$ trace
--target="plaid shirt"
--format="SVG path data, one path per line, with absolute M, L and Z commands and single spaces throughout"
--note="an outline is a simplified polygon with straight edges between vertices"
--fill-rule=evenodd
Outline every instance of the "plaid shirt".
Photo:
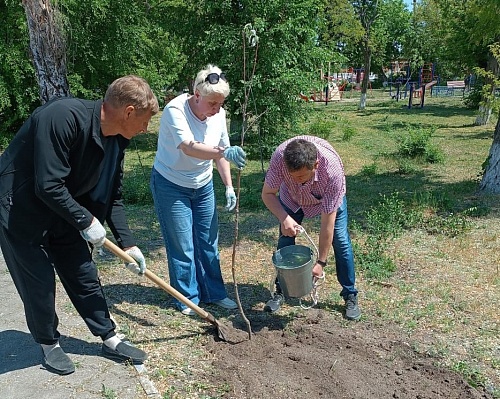
M 296 213 L 301 207 L 305 216 L 309 218 L 325 213 L 333 213 L 341 204 L 346 192 L 345 176 L 342 162 L 338 154 L 327 141 L 313 136 L 298 136 L 281 143 L 272 155 L 264 183 L 273 189 L 278 189 L 281 201 L 290 209 Z M 295 182 L 288 171 L 283 158 L 284 149 L 289 142 L 296 139 L 304 139 L 315 144 L 318 150 L 318 159 L 319 163 L 314 178 L 303 184 Z

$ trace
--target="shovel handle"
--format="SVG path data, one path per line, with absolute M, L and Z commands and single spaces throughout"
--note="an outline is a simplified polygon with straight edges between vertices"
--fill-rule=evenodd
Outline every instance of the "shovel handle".
M 198 306 L 179 292 L 174 288 L 168 284 L 162 279 L 148 269 L 146 269 L 144 275 L 163 289 L 178 300 L 183 303 L 188 307 L 192 309 L 201 317 L 205 319 L 209 316 L 208 312 Z M 124 261 L 128 263 L 136 263 L 138 262 L 115 244 L 106 238 L 104 243 L 104 247 L 120 258 Z

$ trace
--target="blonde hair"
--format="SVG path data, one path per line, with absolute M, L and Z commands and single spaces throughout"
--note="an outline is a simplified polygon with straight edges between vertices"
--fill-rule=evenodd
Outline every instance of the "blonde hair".
M 198 90 L 201 96 L 206 96 L 210 95 L 214 93 L 222 94 L 225 98 L 229 95 L 230 91 L 228 82 L 220 78 L 217 84 L 212 84 L 209 82 L 205 81 L 208 75 L 212 73 L 216 73 L 220 76 L 222 72 L 220 68 L 212 64 L 208 64 L 205 68 L 199 71 L 195 79 L 193 87 L 193 94 Z
M 111 83 L 106 92 L 104 99 L 104 101 L 110 103 L 114 108 L 125 107 L 131 105 L 135 107 L 138 112 L 143 112 L 150 111 L 153 115 L 159 112 L 159 107 L 158 100 L 145 79 L 135 75 L 128 75 L 117 79 Z

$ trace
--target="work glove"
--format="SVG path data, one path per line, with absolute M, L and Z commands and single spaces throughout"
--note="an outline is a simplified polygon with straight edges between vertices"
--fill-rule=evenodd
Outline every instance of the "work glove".
M 141 251 L 137 246 L 134 246 L 124 251 L 138 263 L 125 263 L 126 268 L 131 271 L 131 272 L 140 276 L 144 275 L 146 268 L 146 262 L 144 256 Z
M 80 231 L 81 236 L 87 241 L 97 247 L 101 247 L 104 243 L 106 238 L 106 231 L 98 219 L 94 217 L 90 226 L 85 229 Z
M 242 148 L 238 146 L 229 146 L 224 150 L 223 155 L 226 160 L 232 162 L 240 169 L 242 169 L 246 164 L 246 155 Z
M 231 211 L 235 208 L 237 200 L 234 189 L 230 186 L 226 186 L 226 190 L 225 192 L 227 203 L 225 208 L 227 211 Z

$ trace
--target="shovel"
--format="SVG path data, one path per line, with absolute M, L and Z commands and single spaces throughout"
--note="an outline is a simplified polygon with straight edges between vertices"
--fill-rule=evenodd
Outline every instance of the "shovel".
M 227 342 L 227 339 L 228 332 L 226 327 L 221 324 L 213 315 L 198 306 L 175 289 L 151 271 L 147 269 L 144 274 L 149 279 L 178 300 L 197 313 L 202 318 L 212 324 L 217 328 L 217 334 L 220 339 Z M 137 263 L 137 261 L 135 260 L 124 251 L 112 242 L 106 239 L 104 245 L 107 249 L 127 263 Z

